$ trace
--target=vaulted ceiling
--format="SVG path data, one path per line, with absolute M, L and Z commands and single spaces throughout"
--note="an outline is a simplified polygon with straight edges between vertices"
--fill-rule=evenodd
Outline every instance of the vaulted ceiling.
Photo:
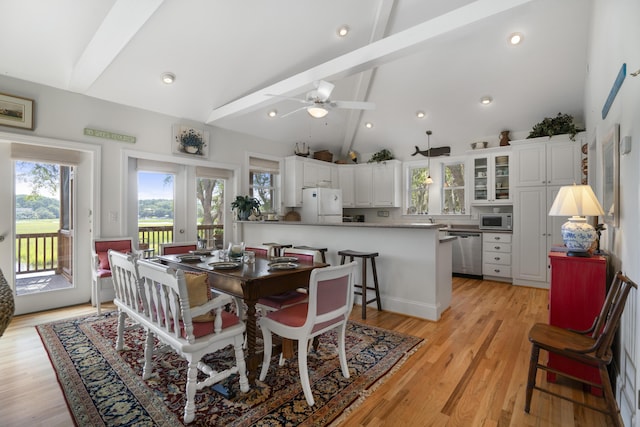
M 0 74 L 118 103 L 278 141 L 293 148 L 296 142 L 306 142 L 314 149 L 329 149 L 337 154 L 350 150 L 373 152 L 386 147 L 398 155 L 412 152 L 415 146 L 426 147 L 426 129 L 432 130 L 432 146 L 449 145 L 462 152 L 472 142 L 484 139 L 497 146 L 499 132 L 506 129 L 522 133 L 544 118 L 563 112 L 582 118 L 590 10 L 590 0 L 299 0 L 132 0 L 41 0 L 19 1 L 0 0 L 4 20 L 0 30 Z M 324 119 L 312 119 L 304 110 L 282 117 L 302 104 L 270 94 L 301 98 L 321 79 L 335 84 L 331 100 L 374 102 L 375 110 L 332 109 Z M 509 45 L 506 38 L 515 31 L 524 34 L 524 40 L 518 47 Z M 172 85 L 163 84 L 160 76 L 169 71 L 177 77 Z M 336 30 L 346 24 L 350 30 L 346 37 L 339 37 Z M 482 96 L 492 96 L 493 102 L 486 106 L 479 104 Z M 268 117 L 269 110 L 278 110 L 275 118 Z M 425 112 L 425 118 L 416 118 L 417 111 Z

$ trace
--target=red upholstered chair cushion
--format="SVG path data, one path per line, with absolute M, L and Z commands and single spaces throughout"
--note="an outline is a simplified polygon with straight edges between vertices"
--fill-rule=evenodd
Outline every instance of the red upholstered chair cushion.
M 110 266 L 108 258 L 108 250 L 112 249 L 120 252 L 127 253 L 132 251 L 131 240 L 106 240 L 104 241 L 98 241 L 94 242 L 94 250 L 98 256 L 99 262 L 98 268 L 101 270 L 110 270 Z M 108 276 L 99 276 L 102 277 L 106 277 L 110 276 L 110 272 Z
M 163 247 L 163 255 L 176 254 L 184 254 L 197 249 L 197 245 L 182 245 L 178 246 L 167 246 Z
M 249 247 L 245 247 L 245 250 L 254 252 L 256 256 L 266 258 L 268 255 L 268 249 L 266 248 Z
M 209 321 L 193 321 L 194 333 L 194 337 L 197 338 L 204 336 L 209 335 L 214 333 L 214 324 L 213 320 Z M 234 314 L 223 310 L 221 313 L 222 319 L 222 329 L 224 329 L 239 323 L 239 318 Z M 182 332 L 182 336 L 186 339 L 186 334 L 183 327 Z
M 308 296 L 308 294 L 297 291 L 290 291 L 281 294 L 260 298 L 258 301 L 258 303 L 271 308 L 276 309 L 280 309 L 285 306 L 296 304 L 305 300 Z

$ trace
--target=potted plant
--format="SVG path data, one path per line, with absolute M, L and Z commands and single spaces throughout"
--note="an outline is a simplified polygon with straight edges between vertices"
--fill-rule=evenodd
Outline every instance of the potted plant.
M 533 126 L 532 130 L 527 138 L 532 138 L 546 136 L 550 136 L 564 134 L 570 134 L 570 139 L 574 140 L 575 135 L 584 129 L 578 129 L 574 123 L 572 115 L 559 113 L 555 118 L 545 118 L 539 123 Z
M 236 212 L 237 218 L 239 220 L 247 220 L 250 215 L 254 209 L 257 210 L 257 214 L 260 215 L 260 207 L 261 203 L 258 199 L 248 196 L 249 195 L 244 196 L 238 195 L 234 201 L 231 204 L 232 209 Z
M 176 140 L 180 143 L 181 150 L 187 153 L 192 154 L 203 155 L 203 149 L 206 145 L 206 144 L 201 133 L 194 129 L 190 128 L 190 129 L 183 130 L 180 134 L 176 136 Z
M 389 160 L 393 160 L 394 158 L 393 154 L 387 149 L 383 149 L 373 154 L 368 163 L 379 162 L 381 162 Z

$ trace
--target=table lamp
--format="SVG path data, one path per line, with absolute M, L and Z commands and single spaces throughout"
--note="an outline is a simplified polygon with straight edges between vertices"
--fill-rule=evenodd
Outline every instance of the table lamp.
M 561 187 L 549 211 L 549 216 L 570 216 L 569 220 L 562 225 L 561 232 L 564 243 L 568 250 L 567 256 L 590 256 L 589 252 L 596 238 L 596 231 L 593 226 L 587 223 L 585 216 L 593 216 L 604 215 L 604 212 L 593 191 L 589 185 L 577 185 L 573 185 Z

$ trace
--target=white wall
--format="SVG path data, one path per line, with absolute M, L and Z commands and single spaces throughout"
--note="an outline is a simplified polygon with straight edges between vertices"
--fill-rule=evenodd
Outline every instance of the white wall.
M 96 236 L 118 236 L 127 233 L 124 217 L 125 199 L 120 190 L 129 186 L 125 180 L 127 169 L 123 161 L 122 150 L 138 152 L 141 158 L 151 158 L 188 164 L 191 159 L 171 154 L 172 134 L 172 125 L 180 122 L 210 131 L 209 162 L 212 167 L 240 168 L 244 166 L 246 151 L 281 156 L 291 155 L 291 148 L 286 144 L 280 144 L 173 117 L 133 108 L 11 78 L 0 76 L 0 92 L 14 94 L 35 100 L 35 131 L 29 131 L 7 128 L 2 130 L 29 135 L 47 137 L 90 144 L 100 144 L 102 148 L 102 170 L 101 207 L 94 217 Z M 91 128 L 129 135 L 136 137 L 136 144 L 123 143 L 84 135 L 84 128 Z M 246 192 L 249 184 L 245 180 L 239 184 L 239 192 Z M 111 222 L 108 213 L 116 211 L 118 220 Z
M 640 282 L 640 264 L 637 257 L 640 252 L 640 233 L 638 215 L 640 208 L 640 174 L 639 170 L 640 162 L 640 76 L 632 78 L 629 74 L 640 69 L 640 26 L 637 21 L 640 16 L 640 2 L 636 0 L 595 0 L 590 31 L 589 70 L 585 92 L 585 121 L 589 136 L 587 141 L 596 141 L 597 159 L 589 165 L 596 168 L 596 182 L 594 188 L 600 196 L 602 192 L 601 142 L 603 137 L 615 123 L 620 124 L 620 137 L 631 136 L 632 148 L 630 153 L 620 157 L 620 224 L 617 229 L 609 226 L 603 237 L 605 249 L 611 250 L 614 269 L 621 269 L 636 282 Z M 628 402 L 620 401 L 626 426 L 636 425 L 639 414 L 635 403 L 640 376 L 638 364 L 638 315 L 627 310 L 625 320 L 633 319 L 635 342 L 622 342 L 628 357 L 618 361 L 627 372 L 636 371 L 635 383 L 628 387 Z M 602 108 L 623 62 L 627 64 L 627 76 L 618 93 L 606 118 L 602 119 Z M 638 298 L 639 292 L 633 292 L 632 297 Z M 626 336 L 624 329 L 621 335 Z M 625 381 L 619 378 L 618 383 Z

